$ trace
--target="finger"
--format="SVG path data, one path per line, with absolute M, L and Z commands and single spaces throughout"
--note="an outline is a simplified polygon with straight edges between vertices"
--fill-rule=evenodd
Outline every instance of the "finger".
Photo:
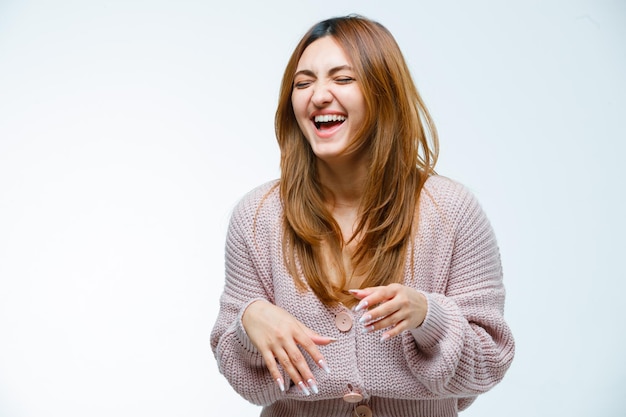
M 364 300 L 368 301 L 373 298 L 373 302 L 380 300 L 375 309 L 369 310 L 374 319 L 394 313 L 396 311 L 405 311 L 405 316 L 409 309 L 414 309 L 417 303 L 415 297 L 422 297 L 416 290 L 408 288 L 399 284 L 391 284 L 384 287 L 378 287 L 377 291 L 373 293 Z
M 382 286 L 378 287 L 371 287 L 360 290 L 349 290 L 355 297 L 360 300 L 359 304 L 354 308 L 354 312 L 362 311 L 387 301 L 395 296 L 396 288 L 391 286 Z
M 379 330 L 385 330 L 381 337 L 380 341 L 384 341 L 398 335 L 404 331 L 409 329 L 409 326 L 407 325 L 407 321 L 403 319 L 399 320 L 395 319 L 397 315 L 391 315 L 393 316 L 386 317 L 382 319 L 370 324 L 366 324 L 362 330 L 366 333 L 370 333 Z
M 411 321 L 402 314 L 394 314 L 388 319 L 382 320 L 380 325 L 382 329 L 386 329 L 382 335 L 380 340 L 384 341 L 393 337 L 397 336 L 406 330 L 410 330 L 416 327 L 412 325 Z
M 414 290 L 401 286 L 397 288 L 389 288 L 394 295 L 392 299 L 363 314 L 359 321 L 364 324 L 364 332 L 369 332 L 383 329 L 387 329 L 383 335 L 383 340 L 395 336 L 405 330 L 413 329 L 421 325 L 427 312 L 427 302 L 422 294 Z
M 397 336 L 403 332 L 403 331 L 408 329 L 408 326 L 405 325 L 406 321 L 403 320 L 390 328 L 381 335 L 381 341 L 384 341 L 396 336 Z
M 284 351 L 284 350 L 276 354 L 276 359 L 281 366 L 283 370 L 293 382 L 297 385 L 304 380 L 303 379 L 295 365 L 290 356 L 288 352 Z
M 314 332 L 307 329 L 306 333 L 308 337 L 312 340 L 314 344 L 319 345 L 327 345 L 336 341 L 337 341 L 337 339 L 332 337 L 324 336 L 322 336 Z
M 362 316 L 359 321 L 364 325 L 363 331 L 367 333 L 395 326 L 399 323 L 404 320 L 403 315 L 396 311 L 391 314 L 373 318 L 369 313 Z
M 318 393 L 317 384 L 305 358 L 301 351 L 296 345 L 286 350 L 287 358 L 284 358 L 285 363 L 283 366 L 288 366 L 290 376 L 294 382 L 307 397 L 311 392 Z M 284 364 L 282 360 L 280 364 Z M 315 346 L 311 341 L 310 343 Z
M 327 345 L 336 341 L 336 338 L 326 336 L 322 336 L 311 330 L 305 327 L 304 329 L 306 334 L 310 340 L 304 339 L 299 342 L 305 351 L 309 354 L 316 364 L 328 374 L 330 373 L 330 369 L 325 359 L 319 350 L 315 345 Z
M 358 299 L 361 299 L 365 297 L 371 293 L 371 288 L 368 288 L 364 289 L 349 289 L 348 292 Z
M 391 316 L 397 314 L 401 309 L 401 304 L 394 299 L 371 306 L 373 307 L 368 310 L 363 312 L 362 316 L 358 319 L 360 323 L 366 325 L 374 324 L 374 322 L 378 322 L 383 319 Z M 398 317 L 396 317 L 396 321 L 401 319 Z
M 281 392 L 285 392 L 285 386 L 283 377 L 279 369 L 274 355 L 269 351 L 265 351 L 262 355 L 273 380 L 275 381 Z

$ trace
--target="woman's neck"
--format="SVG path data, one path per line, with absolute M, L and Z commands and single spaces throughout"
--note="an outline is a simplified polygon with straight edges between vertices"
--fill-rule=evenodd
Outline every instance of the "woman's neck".
M 367 170 L 368 165 L 366 159 L 361 155 L 345 155 L 332 161 L 324 160 L 318 160 L 318 171 L 319 179 L 324 188 L 330 192 L 327 198 L 327 202 L 331 207 L 341 209 L 357 209 L 360 205 L 368 173 Z
M 327 207 L 338 224 L 342 232 L 344 242 L 350 242 L 354 243 L 354 233 L 358 222 L 360 206 L 368 173 L 367 170 L 367 163 L 361 158 L 349 158 L 345 157 L 341 162 L 332 163 L 320 160 L 318 162 L 318 173 L 320 181 L 327 193 L 326 198 Z

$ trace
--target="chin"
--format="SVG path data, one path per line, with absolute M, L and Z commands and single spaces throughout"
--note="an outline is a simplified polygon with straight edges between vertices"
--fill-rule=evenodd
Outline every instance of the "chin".
M 318 159 L 328 160 L 335 159 L 342 156 L 342 155 L 345 150 L 345 148 L 340 148 L 342 149 L 313 149 L 313 153 L 315 154 Z

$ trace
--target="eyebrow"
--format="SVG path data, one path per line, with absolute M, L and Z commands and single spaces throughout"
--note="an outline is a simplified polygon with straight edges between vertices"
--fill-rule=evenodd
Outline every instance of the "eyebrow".
M 339 71 L 346 70 L 353 71 L 352 67 L 348 65 L 342 65 L 340 66 L 334 67 L 332 68 L 328 71 L 328 75 L 332 75 Z M 299 75 L 315 76 L 314 72 L 310 70 L 306 69 L 305 69 L 298 71 L 294 74 L 294 78 L 298 76 Z

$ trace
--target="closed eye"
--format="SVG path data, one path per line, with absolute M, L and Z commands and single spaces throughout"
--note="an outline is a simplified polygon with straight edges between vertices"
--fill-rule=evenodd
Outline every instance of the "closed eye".
M 310 81 L 297 81 L 299 82 L 294 82 L 293 88 L 302 89 L 307 87 L 311 85 L 312 82 Z
M 356 81 L 354 78 L 345 76 L 346 77 L 339 77 L 335 79 L 335 83 L 336 82 L 340 84 L 347 84 Z

